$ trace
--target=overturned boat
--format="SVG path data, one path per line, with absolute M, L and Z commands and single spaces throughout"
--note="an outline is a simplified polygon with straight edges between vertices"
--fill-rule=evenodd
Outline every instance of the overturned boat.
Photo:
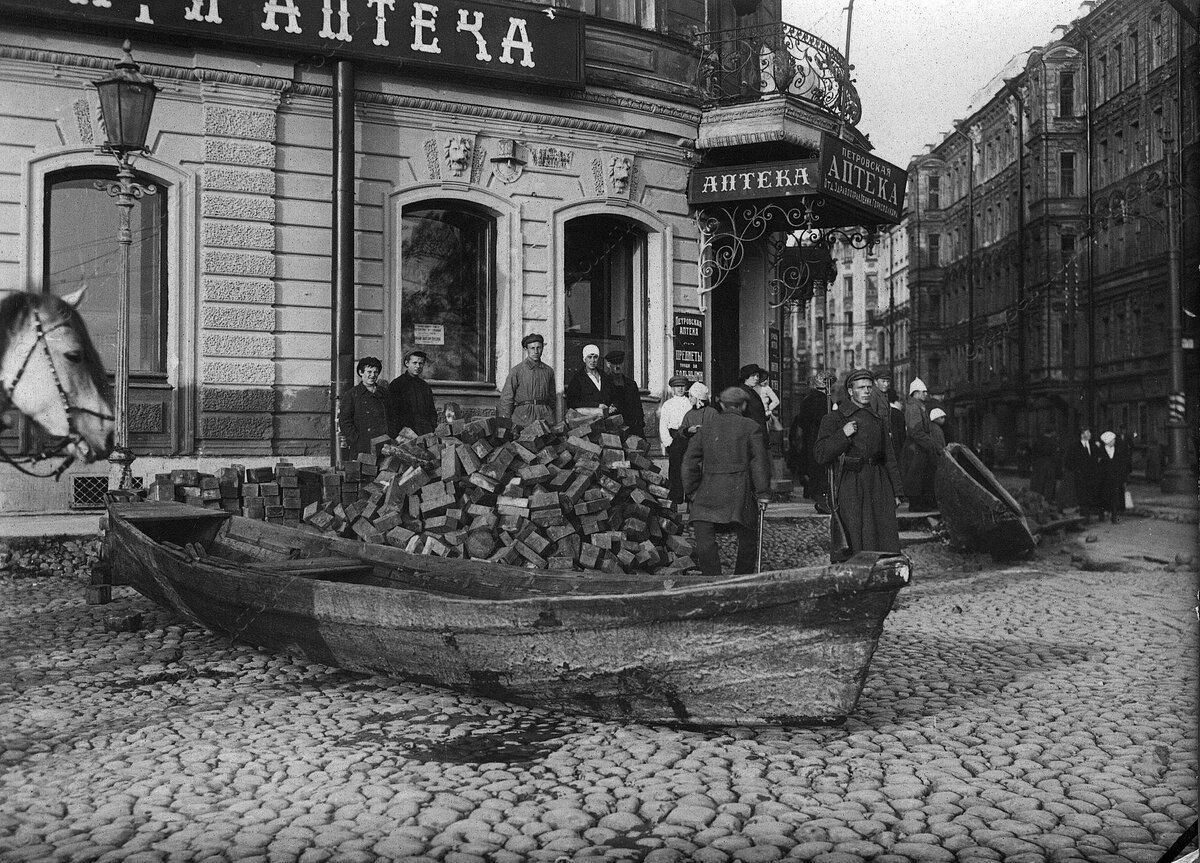
M 941 517 L 948 530 L 951 545 L 963 550 L 988 552 L 997 560 L 1013 558 L 1027 553 L 1035 547 L 1036 541 L 1022 508 L 972 450 L 960 443 L 949 443 L 940 454 L 935 477 L 935 491 Z
M 909 581 L 911 563 L 904 557 L 863 552 L 846 563 L 723 577 L 627 575 L 525 569 L 486 562 L 410 554 L 393 547 L 331 537 L 177 502 L 111 502 L 103 555 L 116 584 L 129 584 L 158 604 L 235 640 L 342 668 L 378 673 L 526 705 L 623 721 L 699 725 L 823 724 L 841 722 L 855 707 L 895 593 Z

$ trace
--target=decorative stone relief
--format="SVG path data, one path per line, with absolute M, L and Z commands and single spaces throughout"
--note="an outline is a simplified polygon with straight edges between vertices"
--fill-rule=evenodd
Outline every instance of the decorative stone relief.
M 437 141 L 433 139 L 429 139 L 425 143 L 424 147 L 431 180 L 441 180 L 441 174 L 439 160 L 437 153 Z
M 601 151 L 599 162 L 603 172 L 604 190 L 600 193 L 612 198 L 630 199 L 634 188 L 634 182 L 636 174 L 636 160 L 632 154 L 625 152 Z
M 592 178 L 594 190 L 594 194 L 599 197 L 605 196 L 605 188 L 602 161 L 598 158 L 592 159 L 591 168 Z
M 575 152 L 554 147 L 535 147 L 529 149 L 530 157 L 534 165 L 538 167 L 562 170 L 572 168 Z
M 81 143 L 88 146 L 94 146 L 94 129 L 92 119 L 92 108 L 87 98 L 80 98 L 74 102 L 73 107 Z
M 448 177 L 458 179 L 470 179 L 470 170 L 474 153 L 474 137 L 463 134 L 454 134 L 446 137 L 444 141 L 443 149 Z

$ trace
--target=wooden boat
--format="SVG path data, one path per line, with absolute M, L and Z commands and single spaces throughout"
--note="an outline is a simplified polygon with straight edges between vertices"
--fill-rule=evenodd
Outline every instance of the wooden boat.
M 949 531 L 951 544 L 962 549 L 988 552 L 997 560 L 1015 557 L 1028 552 L 1035 547 L 1036 541 L 1021 507 L 990 471 L 968 447 L 958 443 L 949 443 L 940 455 L 935 478 L 935 491 L 941 516 Z
M 909 581 L 910 564 L 906 557 L 862 554 L 843 564 L 717 578 L 556 572 L 410 554 L 388 546 L 339 539 L 177 503 L 112 502 L 103 555 L 116 584 L 130 584 L 152 600 L 219 633 L 268 650 L 297 654 L 332 666 L 384 674 L 522 704 L 625 721 L 695 725 L 821 724 L 842 721 L 855 707 L 886 616 L 899 589 Z

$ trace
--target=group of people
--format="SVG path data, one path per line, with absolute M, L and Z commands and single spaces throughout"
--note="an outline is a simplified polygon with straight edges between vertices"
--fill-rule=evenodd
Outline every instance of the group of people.
M 582 366 L 570 380 L 564 390 L 564 403 L 569 419 L 577 417 L 619 415 L 631 435 L 645 436 L 645 421 L 639 386 L 635 380 L 624 373 L 625 351 L 611 350 L 604 357 L 604 368 L 600 367 L 600 348 L 590 343 L 582 351 Z M 555 377 L 553 369 L 541 360 L 545 340 L 540 334 L 530 333 L 522 339 L 524 358 L 510 372 L 500 392 L 498 416 L 511 418 L 514 424 L 523 427 L 539 419 L 553 423 L 556 419 Z
M 355 367 L 360 382 L 342 396 L 339 408 L 339 428 L 352 454 L 372 452 L 371 441 L 380 436 L 395 437 L 407 428 L 418 436 L 434 431 L 439 420 L 432 388 L 422 377 L 429 358 L 425 351 L 417 349 L 404 354 L 404 372 L 389 383 L 382 380 L 382 363 L 377 357 L 363 357 Z M 623 372 L 625 351 L 613 350 L 604 356 L 605 368 L 600 368 L 600 348 L 589 344 L 583 349 L 582 366 L 569 382 L 563 394 L 569 418 L 618 414 L 631 435 L 645 436 L 645 419 L 638 384 Z M 510 418 L 515 426 L 524 427 L 538 420 L 556 422 L 556 388 L 553 368 L 541 361 L 545 338 L 533 332 L 522 339 L 524 358 L 511 370 L 500 392 L 497 416 Z M 442 421 L 450 422 L 460 417 L 461 410 L 455 401 L 444 404 Z
M 389 383 L 381 379 L 382 363 L 377 357 L 369 356 L 359 359 L 355 367 L 360 382 L 342 396 L 339 408 L 339 429 L 351 454 L 372 452 L 372 440 L 381 436 L 395 437 L 407 428 L 417 435 L 433 432 L 439 422 L 432 389 L 422 376 L 429 356 L 420 349 L 409 351 L 403 358 L 404 372 Z M 457 404 L 449 403 L 444 408 L 446 421 L 451 421 L 459 411 Z
M 1102 433 L 1099 441 L 1093 440 L 1091 428 L 1082 428 L 1076 442 L 1067 445 L 1065 452 L 1060 452 L 1052 432 L 1046 431 L 1033 443 L 1030 488 L 1050 501 L 1063 505 L 1075 504 L 1088 524 L 1094 516 L 1100 519 L 1109 518 L 1113 524 L 1119 523 L 1120 513 L 1125 511 L 1125 490 L 1131 467 L 1132 458 L 1130 443 L 1110 430 Z

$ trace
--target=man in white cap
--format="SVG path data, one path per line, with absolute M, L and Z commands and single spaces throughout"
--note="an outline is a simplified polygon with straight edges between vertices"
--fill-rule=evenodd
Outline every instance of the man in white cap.
M 565 407 L 572 412 L 568 417 L 592 417 L 606 415 L 614 401 L 610 380 L 600 369 L 600 348 L 592 343 L 584 347 L 582 354 L 583 366 L 570 380 L 564 392 Z
M 909 385 L 909 396 L 905 404 L 905 442 L 900 460 L 903 492 L 909 503 L 909 510 L 915 512 L 933 511 L 937 507 L 932 488 L 932 478 L 936 465 L 937 455 L 941 448 L 936 445 L 931 432 L 931 423 L 926 405 L 929 394 L 926 385 L 919 377 L 915 377 Z
M 943 449 L 948 441 L 945 431 L 947 416 L 946 412 L 940 407 L 935 407 L 929 413 L 931 424 L 930 432 L 933 439 L 939 450 Z

